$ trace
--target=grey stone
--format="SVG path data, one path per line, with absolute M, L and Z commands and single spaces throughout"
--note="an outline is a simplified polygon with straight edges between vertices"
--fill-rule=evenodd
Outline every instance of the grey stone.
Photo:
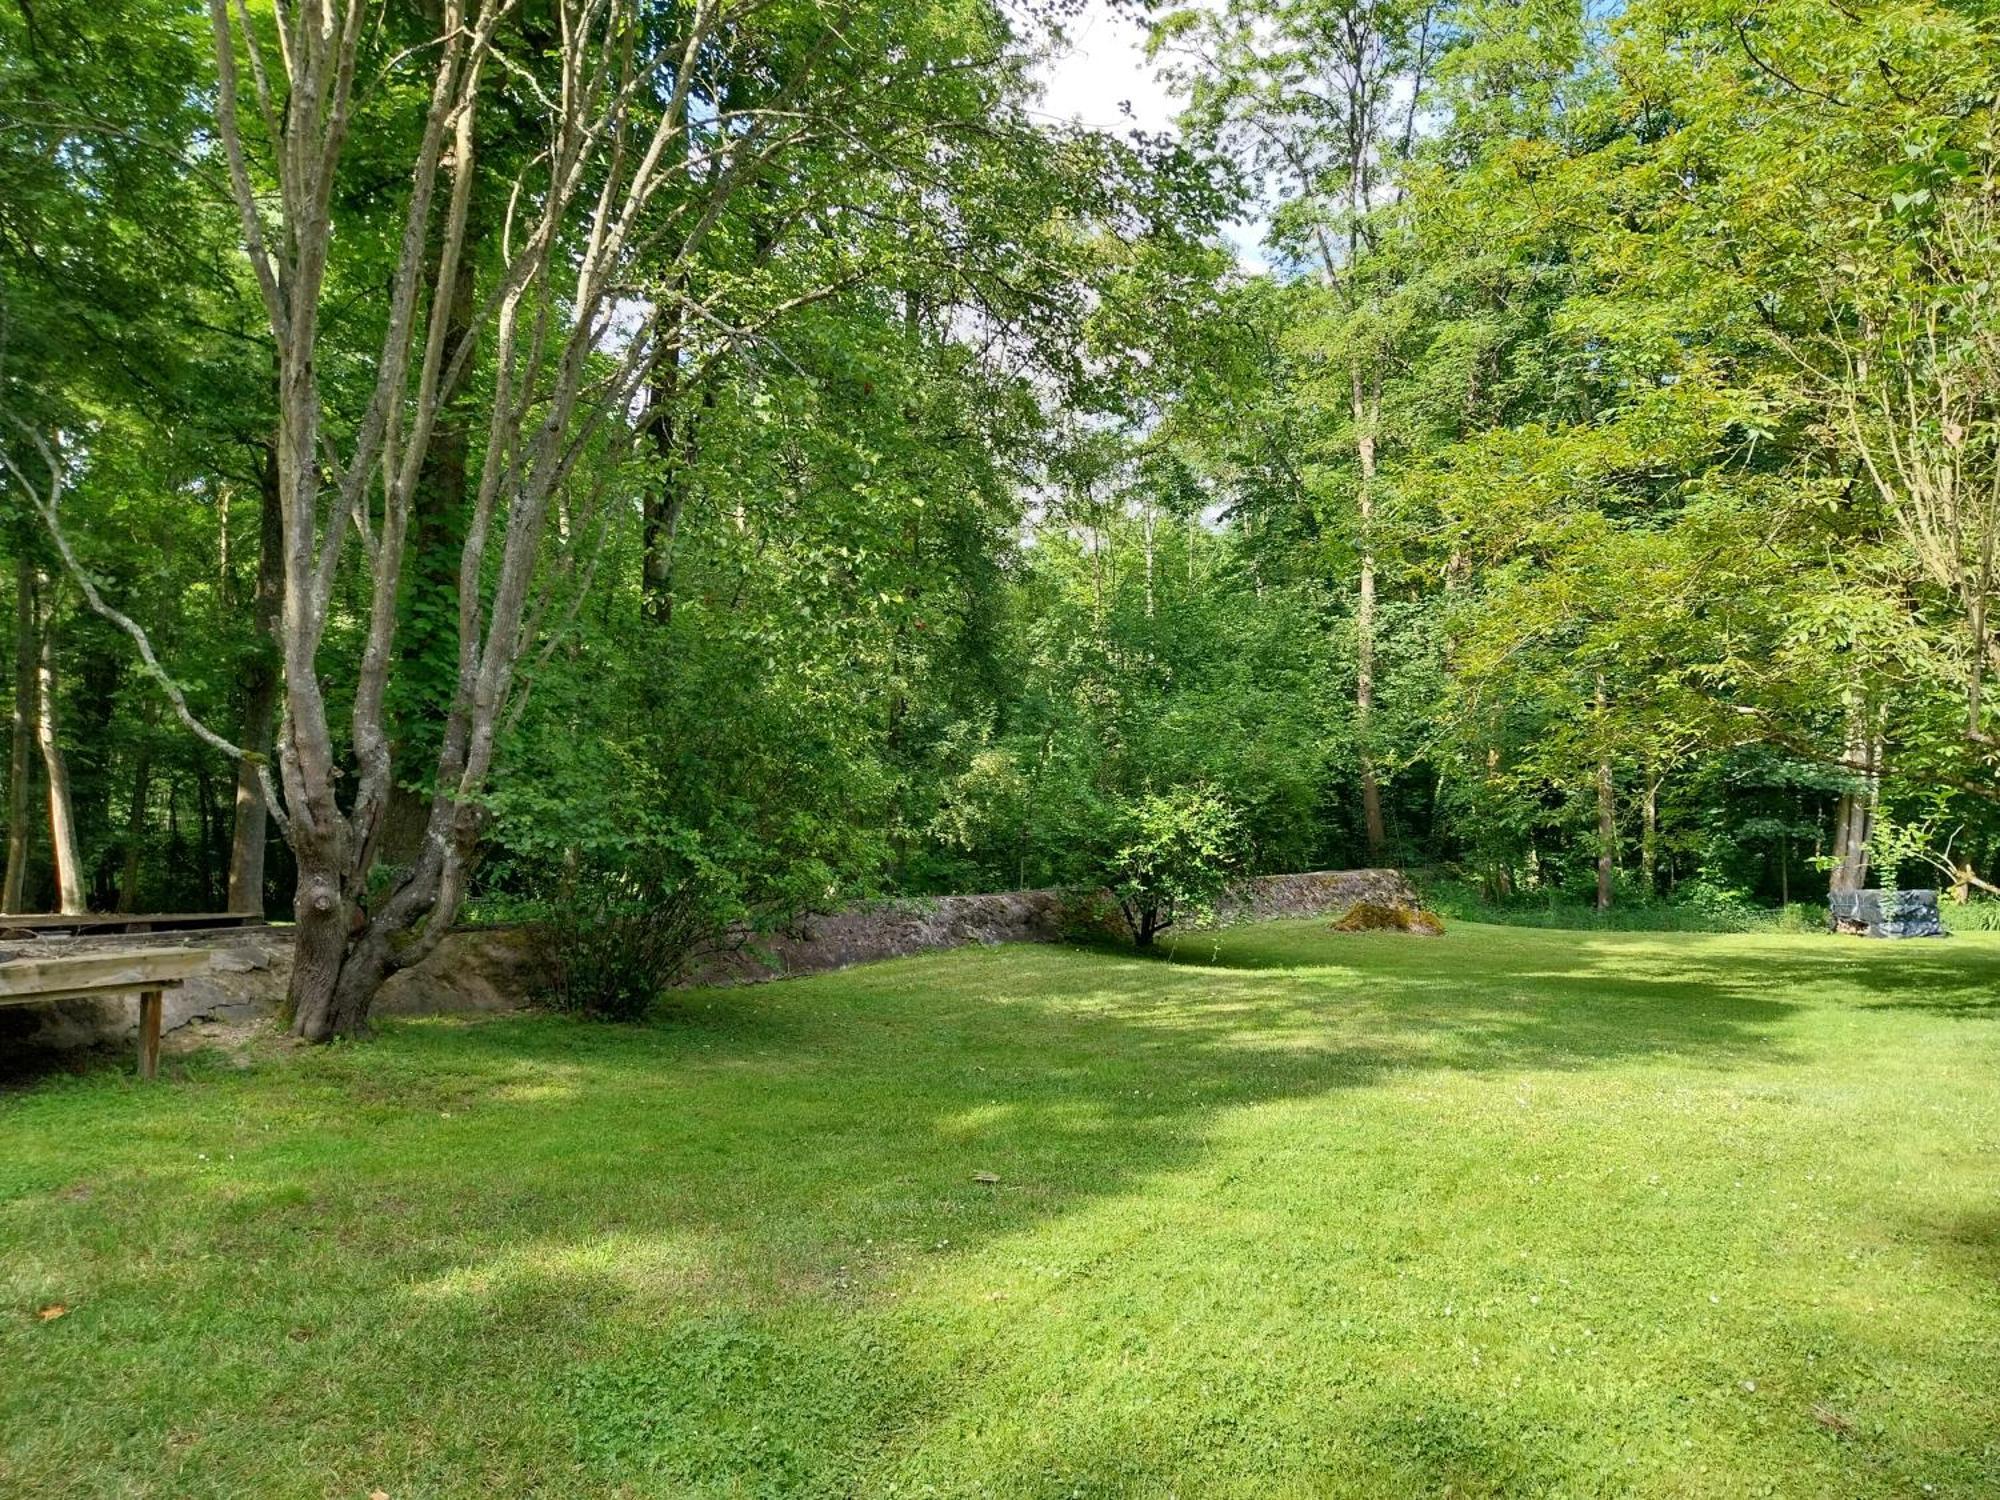
M 396 973 L 383 985 L 376 1002 L 376 1013 L 388 1015 L 416 1015 L 494 1012 L 516 1009 L 542 998 L 551 978 L 544 949 L 532 930 L 524 927 L 464 928 L 449 932 L 420 964 Z
M 1870 890 L 1834 892 L 1829 895 L 1829 931 L 1854 935 L 1884 938 L 1937 937 L 1948 936 L 1941 919 L 1938 891 L 1932 890 Z

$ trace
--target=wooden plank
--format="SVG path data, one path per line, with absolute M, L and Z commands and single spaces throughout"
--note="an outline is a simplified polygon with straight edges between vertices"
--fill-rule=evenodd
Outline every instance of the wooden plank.
M 42 990 L 18 995 L 0 995 L 0 1007 L 30 1005 L 62 1000 L 79 999 L 112 999 L 132 995 L 141 987 L 130 982 L 98 986 L 79 986 L 71 988 Z M 182 980 L 163 980 L 158 982 L 162 988 L 177 988 Z
M 53 993 L 110 989 L 144 990 L 177 983 L 209 969 L 209 950 L 177 948 L 144 950 L 124 949 L 54 957 L 18 957 L 0 963 L 0 1004 L 14 1000 L 53 997 Z
M 163 1008 L 163 992 L 159 989 L 142 991 L 140 996 L 139 1047 L 138 1071 L 141 1079 L 149 1080 L 157 1078 Z
M 0 929 L 27 932 L 143 932 L 174 929 L 195 930 L 260 924 L 264 919 L 257 914 L 245 912 L 211 913 L 88 913 L 66 914 L 38 913 L 0 915 Z

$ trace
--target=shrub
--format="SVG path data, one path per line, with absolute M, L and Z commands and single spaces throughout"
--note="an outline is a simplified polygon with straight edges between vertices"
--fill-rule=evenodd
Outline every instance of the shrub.
M 1200 785 L 1160 794 L 1149 792 L 1120 808 L 1120 844 L 1108 862 L 1105 882 L 1139 947 L 1151 947 L 1157 935 L 1183 917 L 1208 917 L 1240 865 L 1241 823 L 1235 807 L 1218 792 Z
M 722 923 L 720 909 L 696 876 L 598 871 L 592 877 L 572 876 L 560 891 L 545 929 L 552 978 L 547 1003 L 563 1012 L 616 1021 L 643 1020 L 662 993 L 684 975 L 691 960 L 717 939 Z

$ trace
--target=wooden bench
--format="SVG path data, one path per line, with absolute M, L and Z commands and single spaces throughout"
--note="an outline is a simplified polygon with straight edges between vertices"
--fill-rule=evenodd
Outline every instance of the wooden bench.
M 124 949 L 65 956 L 29 956 L 0 961 L 0 1006 L 30 1004 L 73 998 L 107 998 L 135 992 L 139 998 L 139 1076 L 149 1080 L 157 1075 L 164 991 L 209 968 L 210 953 L 203 949 Z

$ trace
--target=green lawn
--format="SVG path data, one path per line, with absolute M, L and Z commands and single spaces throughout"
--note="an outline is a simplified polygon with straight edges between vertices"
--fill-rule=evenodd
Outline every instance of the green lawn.
M 1236 932 L 1164 963 L 1061 948 L 962 951 L 783 984 L 684 995 L 651 1027 L 611 1029 L 547 1018 L 398 1023 L 366 1047 L 175 1063 L 153 1088 L 112 1071 L 45 1082 L 0 1099 L 0 1495 L 675 1496 L 1996 1495 L 2000 1470 L 2000 934 L 1897 945 L 1813 937 L 1599 934 L 1461 926 L 1436 941 L 1284 923 Z

